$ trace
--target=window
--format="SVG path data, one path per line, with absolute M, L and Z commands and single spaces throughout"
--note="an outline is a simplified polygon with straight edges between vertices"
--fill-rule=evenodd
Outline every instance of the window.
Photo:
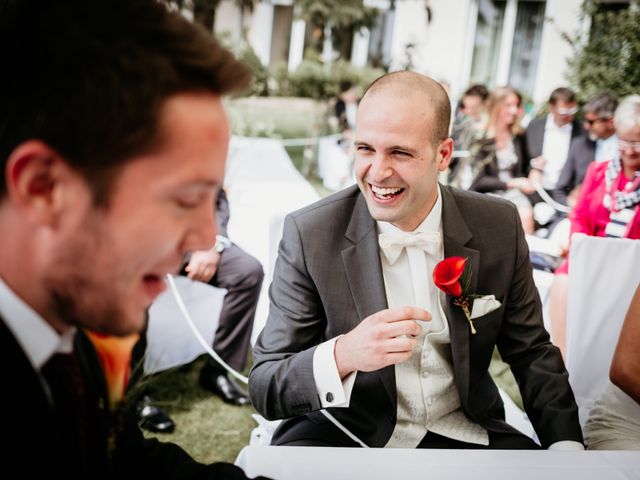
M 515 0 L 496 1 L 486 0 L 476 0 L 478 9 L 471 72 L 469 83 L 484 83 L 490 88 L 501 85 L 509 84 L 520 91 L 526 96 L 531 96 L 533 92 L 540 49 L 546 2 L 542 0 L 519 1 Z
M 480 1 L 478 7 L 478 17 L 475 35 L 470 84 L 478 83 L 482 83 L 492 87 L 496 85 L 496 77 L 506 4 L 506 1 Z
M 509 70 L 509 84 L 527 96 L 531 96 L 533 92 L 540 49 L 546 2 L 534 1 L 522 1 L 518 3 Z

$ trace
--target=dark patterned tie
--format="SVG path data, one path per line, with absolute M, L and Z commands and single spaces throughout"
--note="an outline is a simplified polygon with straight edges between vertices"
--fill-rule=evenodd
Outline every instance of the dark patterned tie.
M 52 396 L 53 404 L 59 423 L 61 434 L 66 446 L 65 450 L 69 452 L 69 460 L 81 468 L 86 464 L 86 442 L 87 438 L 86 425 L 87 412 L 85 388 L 78 359 L 74 353 L 68 354 L 55 353 L 42 368 L 42 373 L 48 383 Z

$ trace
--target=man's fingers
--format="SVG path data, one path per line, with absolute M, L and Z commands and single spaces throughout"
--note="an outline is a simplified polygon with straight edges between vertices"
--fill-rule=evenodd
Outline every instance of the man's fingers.
M 419 336 L 421 333 L 421 326 L 414 320 L 404 320 L 391 323 L 387 325 L 384 331 L 384 335 L 388 337 L 395 337 L 403 335 L 413 336 L 411 337 Z
M 431 320 L 431 314 L 427 311 L 418 307 L 406 306 L 407 307 L 396 308 L 383 310 L 375 314 L 376 321 L 384 323 L 396 322 L 404 320 L 420 320 L 427 321 Z
M 386 361 L 386 365 L 393 365 L 398 364 L 404 362 L 409 359 L 411 355 L 411 351 L 407 352 L 397 353 L 392 353 L 388 354 L 385 358 L 387 362 Z
M 385 348 L 387 351 L 387 355 L 398 353 L 404 353 L 411 352 L 415 348 L 417 344 L 417 340 L 412 337 L 397 337 L 388 340 L 385 344 Z

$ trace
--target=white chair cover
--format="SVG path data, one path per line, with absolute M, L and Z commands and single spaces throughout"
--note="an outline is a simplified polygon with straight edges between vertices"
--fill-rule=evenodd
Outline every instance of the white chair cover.
M 147 349 L 144 365 L 144 374 L 151 374 L 189 363 L 205 352 L 179 309 L 172 292 L 168 287 L 154 302 L 149 310 L 149 323 L 147 333 Z M 202 282 L 193 281 L 183 276 L 178 276 L 174 278 L 178 290 L 198 330 L 208 345 L 212 345 L 218 323 L 220 313 L 226 290 L 214 287 Z
M 636 240 L 593 237 L 577 233 L 571 240 L 567 322 L 567 367 L 570 377 L 570 382 L 580 409 L 580 420 L 583 427 L 594 403 L 599 398 L 608 382 L 609 371 L 613 354 L 627 309 L 640 279 L 640 241 Z

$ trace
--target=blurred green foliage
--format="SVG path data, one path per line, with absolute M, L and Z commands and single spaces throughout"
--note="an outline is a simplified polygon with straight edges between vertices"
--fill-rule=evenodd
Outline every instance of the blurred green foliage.
M 247 97 L 227 101 L 226 108 L 230 119 L 232 131 L 236 135 L 256 137 L 283 138 L 311 138 L 328 133 L 327 116 L 329 108 L 328 103 L 307 98 L 269 97 Z
M 332 63 L 329 69 L 319 62 L 307 59 L 302 61 L 296 70 L 291 73 L 287 72 L 286 65 L 282 64 L 275 67 L 273 77 L 275 86 L 272 93 L 285 96 L 293 96 L 313 98 L 319 100 L 326 100 L 336 97 L 339 92 L 340 83 L 348 80 L 362 93 L 367 86 L 374 80 L 385 73 L 384 70 L 368 67 L 355 67 L 350 63 L 342 60 Z
M 268 96 L 268 85 L 269 73 L 267 68 L 263 64 L 253 49 L 246 42 L 246 46 L 241 51 L 238 56 L 251 70 L 253 75 L 253 80 L 249 89 L 246 93 L 249 95 L 258 96 Z
M 640 54 L 640 10 L 632 8 L 627 8 L 605 12 L 597 2 L 585 1 L 582 8 L 582 17 L 591 19 L 591 27 L 589 32 L 565 37 L 574 47 L 575 55 L 569 62 L 569 71 L 568 78 L 582 99 L 586 99 L 603 90 L 611 91 L 621 97 L 640 92 L 640 68 L 639 64 Z

